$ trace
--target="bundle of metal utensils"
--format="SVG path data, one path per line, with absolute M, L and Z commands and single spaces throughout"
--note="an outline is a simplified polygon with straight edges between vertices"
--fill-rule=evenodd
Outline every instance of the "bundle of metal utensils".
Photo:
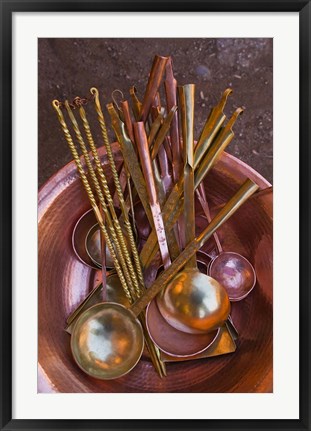
M 112 93 L 113 102 L 106 105 L 118 144 L 110 144 L 98 90 L 92 87 L 88 98 L 76 98 L 72 103 L 53 100 L 53 105 L 97 221 L 88 251 L 102 269 L 102 283 L 94 288 L 67 320 L 67 332 L 71 333 L 71 348 L 74 360 L 83 371 L 93 377 L 101 379 L 113 379 L 123 376 L 133 369 L 143 355 L 150 360 L 160 377 L 166 376 L 166 363 L 214 356 L 235 351 L 238 334 L 230 315 L 231 302 L 244 299 L 256 284 L 255 271 L 246 258 L 234 252 L 223 251 L 216 231 L 259 187 L 249 178 L 212 219 L 202 181 L 233 138 L 233 125 L 243 110 L 239 107 L 227 122 L 223 111 L 232 89 L 226 89 L 219 102 L 211 111 L 196 143 L 194 139 L 194 114 L 195 84 L 178 86 L 173 74 L 171 57 L 155 56 L 142 103 L 134 86 L 130 90 L 131 106 L 118 89 Z M 199 203 L 208 222 L 207 226 L 199 235 L 195 236 L 195 199 Z M 200 250 L 209 238 L 215 239 L 216 251 L 212 258 Z M 98 121 L 98 131 L 93 132 L 87 116 L 90 106 Z M 105 150 L 100 154 L 94 138 L 101 135 Z M 115 151 L 122 152 L 121 168 L 116 162 Z M 165 105 L 161 100 L 161 90 L 165 96 Z M 113 267 L 113 271 L 106 273 L 107 266 Z M 116 101 L 118 92 L 123 100 Z

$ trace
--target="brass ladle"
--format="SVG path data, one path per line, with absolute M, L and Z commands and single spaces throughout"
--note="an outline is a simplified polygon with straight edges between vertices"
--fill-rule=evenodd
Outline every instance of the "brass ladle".
M 219 282 L 199 271 L 197 265 L 196 259 L 194 255 L 187 263 L 184 268 L 161 292 L 157 297 L 157 304 L 164 319 L 172 326 L 181 331 L 194 334 L 211 331 L 221 326 L 227 319 L 230 312 L 230 302 L 226 291 Z M 194 179 L 194 139 L 193 135 L 194 125 L 194 96 L 195 84 L 190 84 L 179 88 L 182 126 L 182 132 L 184 147 L 184 207 L 185 229 L 185 244 L 189 244 L 195 237 Z
M 100 303 L 85 311 L 78 319 L 72 332 L 71 345 L 73 356 L 79 367 L 89 375 L 102 379 L 111 379 L 120 377 L 126 374 L 139 362 L 143 349 L 143 333 L 141 324 L 137 318 L 151 300 L 173 279 L 186 263 L 203 245 L 217 229 L 259 188 L 254 182 L 248 179 L 214 218 L 209 225 L 198 237 L 191 241 L 175 260 L 157 279 L 153 284 L 129 309 L 119 304 L 111 303 Z

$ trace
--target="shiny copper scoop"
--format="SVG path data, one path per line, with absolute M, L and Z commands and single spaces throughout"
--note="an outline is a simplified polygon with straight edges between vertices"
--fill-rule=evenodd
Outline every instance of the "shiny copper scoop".
M 214 237 L 217 253 L 216 257 L 214 257 L 209 266 L 209 275 L 220 283 L 227 291 L 230 301 L 239 301 L 245 298 L 253 289 L 256 283 L 256 274 L 252 265 L 245 257 L 238 253 L 234 252 L 223 251 L 219 238 L 215 231 Z M 209 223 L 211 221 L 211 217 L 208 203 L 207 201 L 203 184 L 201 184 L 199 189 L 197 189 L 197 195 Z

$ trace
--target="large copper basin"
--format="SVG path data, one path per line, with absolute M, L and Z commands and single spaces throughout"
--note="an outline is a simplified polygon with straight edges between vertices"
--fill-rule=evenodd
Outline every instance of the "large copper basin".
M 100 273 L 79 261 L 72 248 L 71 238 L 75 223 L 90 206 L 77 174 L 74 163 L 69 163 L 52 177 L 40 190 L 38 214 L 39 226 L 39 275 L 38 279 L 39 299 L 39 340 L 38 391 L 43 392 L 250 392 L 272 392 L 272 258 L 272 193 L 263 194 L 258 198 L 253 197 L 220 229 L 219 234 L 224 249 L 241 253 L 253 264 L 257 275 L 257 284 L 248 297 L 240 302 L 232 304 L 232 312 L 239 334 L 236 353 L 211 358 L 167 364 L 167 378 L 163 379 L 158 378 L 147 355 L 143 355 L 139 363 L 128 375 L 114 381 L 103 381 L 92 378 L 82 372 L 73 359 L 70 348 L 70 337 L 64 330 L 67 317 L 100 279 Z M 262 189 L 269 187 L 269 183 L 250 167 L 232 156 L 225 154 L 204 181 L 212 213 L 231 197 L 246 177 L 250 177 L 256 181 Z M 116 161 L 120 166 L 121 156 L 118 147 L 114 145 Z

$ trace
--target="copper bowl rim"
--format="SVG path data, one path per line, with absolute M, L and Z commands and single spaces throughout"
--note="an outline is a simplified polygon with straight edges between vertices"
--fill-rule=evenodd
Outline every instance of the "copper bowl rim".
M 253 168 L 245 162 L 225 151 L 221 156 L 231 160 L 236 164 L 237 163 L 247 171 L 249 177 L 256 177 L 256 182 L 260 185 L 260 189 L 263 189 L 271 187 L 271 183 L 267 180 L 258 172 Z M 71 172 L 71 167 L 75 165 L 74 160 L 71 160 L 56 172 L 40 187 L 38 191 L 38 195 L 51 192 L 53 187 L 51 183 L 57 182 L 59 177 L 60 179 L 64 176 L 64 172 Z M 113 152 L 120 154 L 120 158 L 123 160 L 119 144 L 115 142 L 111 144 Z M 71 180 L 74 181 L 80 176 L 76 171 L 76 176 Z M 100 154 L 101 157 L 107 153 L 103 153 L 105 154 Z M 48 190 L 43 190 L 46 188 Z

